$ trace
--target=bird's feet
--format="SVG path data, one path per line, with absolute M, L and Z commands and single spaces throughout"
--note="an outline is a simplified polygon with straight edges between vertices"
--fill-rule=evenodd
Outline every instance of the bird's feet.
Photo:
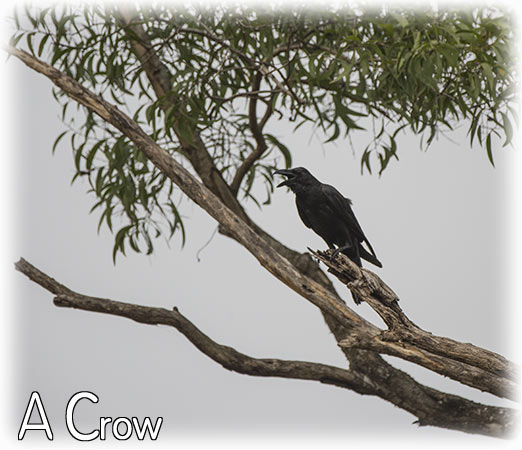
M 330 260 L 334 260 L 336 257 L 340 252 L 344 252 L 350 249 L 351 247 L 351 245 L 345 245 L 340 247 L 339 247 L 333 251 L 333 252 L 330 257 Z
M 335 249 L 331 254 L 329 260 L 330 258 L 330 261 L 336 260 L 335 259 L 340 252 L 342 250 L 339 248 Z

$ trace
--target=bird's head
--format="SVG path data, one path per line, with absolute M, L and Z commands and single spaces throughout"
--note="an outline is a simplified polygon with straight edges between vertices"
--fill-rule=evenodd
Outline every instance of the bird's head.
M 316 178 L 306 169 L 302 167 L 296 167 L 298 168 L 277 170 L 273 173 L 280 175 L 285 176 L 287 179 L 277 185 L 277 187 L 288 186 L 294 192 L 300 188 L 318 182 Z

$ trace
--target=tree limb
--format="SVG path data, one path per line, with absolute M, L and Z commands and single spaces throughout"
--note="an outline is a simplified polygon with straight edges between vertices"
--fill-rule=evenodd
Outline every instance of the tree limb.
M 348 287 L 352 292 L 371 306 L 388 326 L 389 329 L 378 334 L 362 332 L 350 335 L 339 343 L 342 347 L 361 348 L 400 357 L 475 388 L 503 397 L 515 399 L 518 391 L 515 381 L 518 377 L 519 369 L 510 361 L 498 354 L 467 343 L 463 343 L 447 338 L 433 335 L 414 324 L 404 313 L 398 304 L 398 297 L 375 273 L 359 267 L 343 254 L 339 254 L 335 259 L 330 259 L 331 251 L 311 253 L 326 265 L 329 271 Z
M 171 89 L 170 73 L 157 54 L 150 43 L 144 27 L 139 23 L 132 23 L 137 13 L 130 6 L 120 5 L 117 9 L 117 17 L 128 35 L 132 49 L 143 67 L 160 103 L 161 108 L 165 111 L 169 109 L 172 100 L 169 96 Z M 246 220 L 246 215 L 242 207 L 223 178 L 220 171 L 216 168 L 213 161 L 200 136 L 199 130 L 194 130 L 194 142 L 190 144 L 184 142 L 175 127 L 173 128 L 190 162 L 205 185 L 212 191 L 230 208 Z
M 431 401 L 420 404 L 415 407 L 404 405 L 404 401 L 408 396 L 395 395 L 391 397 L 369 378 L 360 375 L 356 372 L 318 363 L 260 358 L 254 358 L 239 352 L 231 347 L 218 344 L 207 336 L 175 308 L 169 310 L 162 308 L 138 305 L 80 294 L 69 289 L 38 269 L 22 258 L 15 265 L 16 269 L 41 286 L 55 295 L 54 304 L 59 307 L 67 307 L 125 317 L 144 324 L 165 325 L 174 327 L 203 353 L 227 369 L 240 373 L 255 376 L 275 377 L 318 381 L 322 383 L 336 386 L 354 391 L 360 394 L 380 396 L 406 409 L 417 417 L 419 425 L 433 425 L 473 433 L 477 433 L 499 437 L 508 437 L 513 430 L 518 413 L 512 409 L 482 405 L 454 395 L 445 394 L 430 388 L 424 388 L 425 393 Z
M 248 116 L 249 114 L 249 127 L 255 140 L 257 145 L 255 150 L 247 156 L 243 162 L 238 168 L 230 185 L 232 192 L 237 195 L 239 188 L 244 177 L 248 172 L 252 166 L 263 154 L 267 148 L 266 142 L 262 132 L 264 126 L 272 112 L 272 105 L 275 97 L 272 95 L 261 123 L 258 123 L 257 116 L 257 105 L 258 97 L 254 96 L 250 98 Z M 261 72 L 256 72 L 253 77 L 252 91 L 259 91 L 262 77 Z
M 57 307 L 65 307 L 118 316 L 127 318 L 143 324 L 172 326 L 185 336 L 189 341 L 203 353 L 229 370 L 248 375 L 287 378 L 318 381 L 356 391 L 361 394 L 374 394 L 373 386 L 361 377 L 347 370 L 323 364 L 301 361 L 291 361 L 275 359 L 253 358 L 239 352 L 231 347 L 219 344 L 208 337 L 174 307 L 172 310 L 156 307 L 150 307 L 84 295 L 71 290 L 35 267 L 22 257 L 15 265 L 16 269 L 41 286 L 55 295 L 53 302 Z

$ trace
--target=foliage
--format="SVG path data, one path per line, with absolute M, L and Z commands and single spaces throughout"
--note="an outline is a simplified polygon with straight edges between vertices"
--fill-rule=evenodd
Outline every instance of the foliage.
M 247 167 L 246 177 L 239 179 L 243 196 L 260 204 L 253 184 L 257 181 L 266 187 L 266 204 L 272 191 L 272 169 L 277 165 L 291 166 L 291 152 L 280 137 L 263 129 L 272 118 L 294 122 L 296 130 L 305 123 L 313 123 L 323 134 L 325 141 L 345 141 L 347 135 L 366 127 L 376 130 L 372 139 L 360 154 L 362 170 L 378 166 L 379 174 L 387 168 L 392 156 L 398 159 L 397 134 L 405 129 L 423 137 L 428 146 L 438 134 L 467 119 L 470 142 L 478 140 L 493 165 L 493 145 L 509 145 L 517 118 L 515 107 L 515 60 L 510 50 L 513 38 L 508 14 L 497 9 L 451 10 L 416 12 L 406 10 L 366 11 L 344 8 L 327 10 L 295 9 L 282 14 L 269 8 L 231 7 L 208 10 L 196 7 L 142 6 L 137 17 L 148 37 L 150 47 L 169 71 L 171 93 L 158 99 L 130 43 L 140 38 L 120 23 L 116 7 L 93 5 L 82 7 L 62 5 L 39 10 L 27 8 L 14 14 L 16 28 L 11 41 L 29 50 L 124 109 L 174 157 L 183 161 L 196 138 L 200 138 L 226 181 L 232 184 L 239 167 Z M 74 111 L 70 100 L 57 90 L 55 97 L 63 106 L 63 120 L 69 127 L 54 143 L 69 135 L 78 177 L 86 176 L 97 199 L 93 209 L 101 209 L 100 221 L 112 230 L 113 216 L 122 216 L 127 224 L 116 233 L 114 253 L 125 250 L 125 241 L 136 251 L 143 247 L 152 252 L 152 238 L 161 235 L 166 221 L 170 235 L 184 230 L 172 184 L 128 140 L 91 113 Z M 252 164 L 244 162 L 260 149 Z M 252 104 L 257 125 L 252 125 Z

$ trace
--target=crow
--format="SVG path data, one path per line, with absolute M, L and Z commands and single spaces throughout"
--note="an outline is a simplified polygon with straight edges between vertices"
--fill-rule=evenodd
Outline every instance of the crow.
M 277 187 L 288 186 L 295 194 L 298 214 L 305 225 L 310 228 L 324 240 L 330 249 L 334 249 L 331 259 L 335 258 L 340 251 L 360 267 L 362 258 L 378 267 L 382 267 L 381 262 L 377 259 L 376 254 L 361 228 L 354 214 L 351 206 L 352 202 L 331 185 L 321 183 L 306 169 L 301 167 L 291 169 L 275 170 L 275 174 L 286 176 L 286 180 L 277 185 Z M 366 244 L 369 251 L 363 247 L 362 243 Z

